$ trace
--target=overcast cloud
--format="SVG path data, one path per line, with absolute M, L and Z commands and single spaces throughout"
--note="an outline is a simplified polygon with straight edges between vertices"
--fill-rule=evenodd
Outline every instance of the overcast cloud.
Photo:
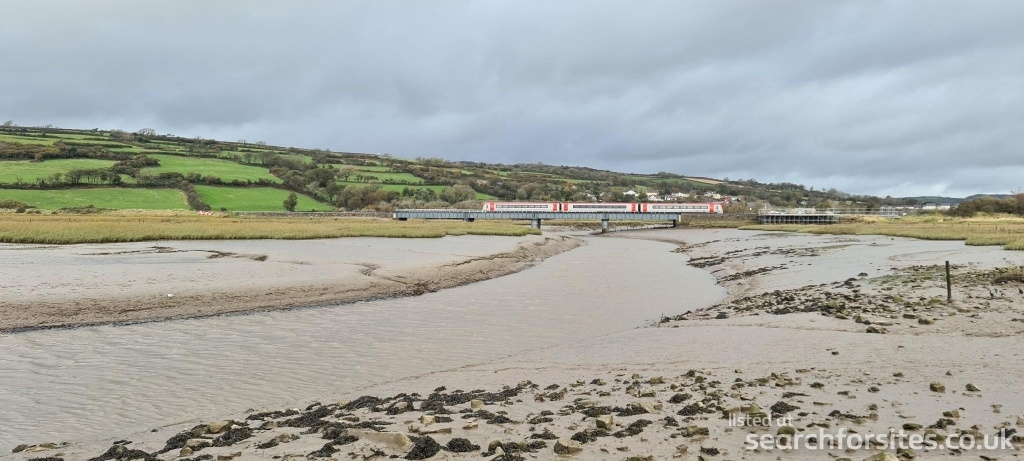
M 497 1 L 72 1 L 0 0 L 0 119 L 28 125 L 137 130 L 149 126 L 162 133 L 349 151 L 508 163 L 541 162 L 637 172 L 669 171 L 681 174 L 793 182 L 860 193 L 899 195 L 997 193 L 1024 188 L 1024 0 L 816 1 Z

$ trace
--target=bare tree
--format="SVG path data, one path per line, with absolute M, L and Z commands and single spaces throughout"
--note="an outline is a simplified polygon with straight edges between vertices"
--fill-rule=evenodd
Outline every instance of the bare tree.
M 157 135 L 155 129 L 149 128 L 145 128 L 138 130 L 135 134 L 135 138 L 139 141 L 143 142 L 147 142 L 151 139 Z

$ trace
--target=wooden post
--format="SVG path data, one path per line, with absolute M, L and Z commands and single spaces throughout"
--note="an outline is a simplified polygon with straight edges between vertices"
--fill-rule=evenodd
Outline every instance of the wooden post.
M 951 303 L 952 301 L 951 288 L 951 284 L 950 265 L 949 261 L 945 261 L 946 284 L 947 286 L 947 303 Z

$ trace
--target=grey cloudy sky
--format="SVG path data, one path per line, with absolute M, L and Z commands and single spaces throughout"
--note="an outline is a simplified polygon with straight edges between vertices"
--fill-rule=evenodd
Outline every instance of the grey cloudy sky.
M 64 127 L 137 129 L 151 126 L 162 133 L 340 150 L 509 163 L 538 161 L 637 172 L 669 171 L 683 174 L 793 182 L 860 193 L 903 195 L 992 193 L 1024 188 L 1024 0 L 814 1 L 751 0 L 661 1 L 257 1 L 82 1 L 0 0 L 0 118 L 24 125 L 53 124 Z

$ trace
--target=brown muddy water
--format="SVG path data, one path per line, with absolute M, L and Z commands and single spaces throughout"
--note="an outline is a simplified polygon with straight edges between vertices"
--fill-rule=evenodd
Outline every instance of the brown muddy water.
M 586 246 L 555 256 L 528 270 L 500 278 L 416 297 L 318 308 L 129 325 L 27 332 L 0 336 L 0 454 L 17 444 L 84 440 L 124 435 L 178 422 L 240 412 L 252 407 L 279 408 L 356 392 L 359 387 L 404 377 L 492 360 L 515 353 L 563 344 L 651 324 L 662 314 L 676 314 L 715 303 L 725 295 L 709 273 L 686 265 L 687 256 L 673 252 L 675 245 L 641 240 L 588 237 Z

